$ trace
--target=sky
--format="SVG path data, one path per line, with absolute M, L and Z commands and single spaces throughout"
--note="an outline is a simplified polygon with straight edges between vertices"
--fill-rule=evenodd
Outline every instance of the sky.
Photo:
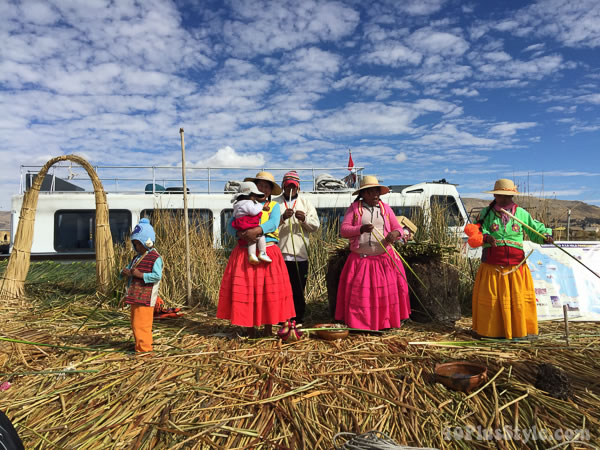
M 41 165 L 56 155 L 75 153 L 98 165 L 161 165 L 177 167 L 181 160 L 179 128 L 184 127 L 187 166 L 246 167 L 251 175 L 260 167 L 345 167 L 350 149 L 355 164 L 389 184 L 407 184 L 443 179 L 458 184 L 461 196 L 488 198 L 496 178 L 510 178 L 517 182 L 519 189 L 533 195 L 600 204 L 600 3 L 596 0 L 485 1 L 431 0 L 326 1 L 298 0 L 169 1 L 165 0 L 60 0 L 26 1 L 1 0 L 0 13 L 0 210 L 10 210 L 10 197 L 18 192 L 20 165 Z

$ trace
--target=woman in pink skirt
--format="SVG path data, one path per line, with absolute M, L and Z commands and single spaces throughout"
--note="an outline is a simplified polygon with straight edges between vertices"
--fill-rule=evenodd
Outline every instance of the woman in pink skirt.
M 391 247 L 395 241 L 406 238 L 405 231 L 399 223 L 392 209 L 380 200 L 380 196 L 388 193 L 390 189 L 379 184 L 375 176 L 365 176 L 361 181 L 360 189 L 352 194 L 358 197 L 347 210 L 341 228 L 341 236 L 350 240 L 350 254 L 344 266 L 339 282 L 335 318 L 344 322 L 351 328 L 370 330 L 379 330 L 389 328 L 399 328 L 402 321 L 410 316 L 410 306 L 407 282 L 403 264 Z

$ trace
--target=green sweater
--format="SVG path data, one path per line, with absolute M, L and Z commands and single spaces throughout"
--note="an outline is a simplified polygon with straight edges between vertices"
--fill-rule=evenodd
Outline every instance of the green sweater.
M 544 242 L 542 238 L 511 218 L 505 227 L 503 226 L 500 212 L 492 210 L 487 215 L 482 225 L 482 232 L 484 235 L 488 234 L 495 238 L 497 246 L 509 246 L 521 249 L 523 248 L 523 231 L 525 231 L 533 242 L 540 244 Z M 514 216 L 521 221 L 543 235 L 551 235 L 553 231 L 542 223 L 533 219 L 529 213 L 521 207 L 517 207 Z M 486 207 L 480 212 L 480 217 L 484 217 L 490 207 Z M 490 247 L 490 244 L 484 242 L 483 247 Z

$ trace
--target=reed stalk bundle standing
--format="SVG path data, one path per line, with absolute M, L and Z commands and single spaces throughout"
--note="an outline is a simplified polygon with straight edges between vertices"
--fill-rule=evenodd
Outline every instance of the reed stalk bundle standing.
M 24 289 L 25 279 L 29 270 L 31 250 L 33 239 L 35 217 L 38 198 L 42 183 L 48 171 L 54 164 L 64 161 L 72 161 L 82 166 L 90 177 L 94 188 L 96 208 L 95 243 L 97 288 L 100 292 L 105 293 L 110 289 L 110 282 L 114 261 L 114 255 L 112 239 L 109 223 L 109 216 L 106 195 L 101 182 L 93 167 L 84 158 L 74 155 L 63 155 L 49 160 L 42 168 L 34 180 L 29 190 L 25 193 L 21 210 L 13 247 L 7 268 L 0 281 L 0 300 L 16 299 L 24 296 Z

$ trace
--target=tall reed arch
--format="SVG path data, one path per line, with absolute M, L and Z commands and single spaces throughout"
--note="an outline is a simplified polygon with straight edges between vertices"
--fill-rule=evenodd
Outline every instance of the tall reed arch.
M 81 165 L 87 172 L 93 184 L 95 196 L 96 210 L 95 241 L 97 290 L 106 294 L 110 288 L 110 279 L 114 264 L 114 253 L 111 233 L 106 195 L 101 182 L 93 167 L 84 158 L 74 155 L 64 155 L 49 160 L 40 170 L 31 187 L 24 195 L 19 221 L 12 250 L 6 270 L 0 280 L 0 300 L 13 299 L 24 296 L 25 281 L 30 265 L 30 258 L 34 229 L 35 216 L 40 189 L 43 181 L 48 171 L 54 164 L 67 160 Z

